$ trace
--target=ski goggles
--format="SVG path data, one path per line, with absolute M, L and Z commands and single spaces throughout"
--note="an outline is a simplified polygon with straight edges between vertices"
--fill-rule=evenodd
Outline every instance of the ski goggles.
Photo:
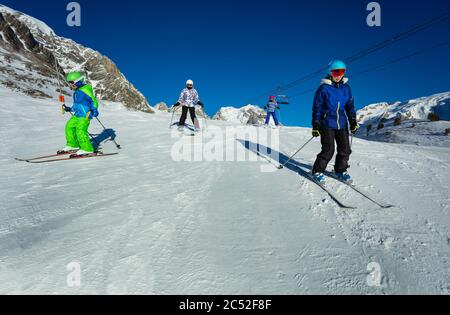
M 335 69 L 337 70 L 332 70 L 331 73 L 333 77 L 337 77 L 344 76 L 346 72 L 346 69 Z
M 77 80 L 73 81 L 68 81 L 68 84 L 71 85 L 76 86 L 78 82 L 79 82 L 85 79 L 85 77 L 83 76 L 81 77 Z

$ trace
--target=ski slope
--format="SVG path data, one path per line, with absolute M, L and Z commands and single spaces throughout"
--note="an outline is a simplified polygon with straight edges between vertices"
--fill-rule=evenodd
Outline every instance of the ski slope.
M 360 188 L 378 200 L 396 205 L 393 209 L 381 209 L 342 184 L 330 181 L 328 185 L 343 201 L 358 207 L 355 211 L 340 209 L 320 188 L 297 173 L 294 168 L 264 174 L 260 168 L 269 162 L 176 162 L 171 159 L 172 145 L 180 139 L 168 130 L 170 114 L 160 112 L 154 115 L 129 111 L 119 104 L 101 105 L 101 121 L 116 132 L 118 141 L 123 147 L 118 156 L 36 165 L 15 161 L 14 157 L 28 157 L 51 153 L 64 146 L 64 126 L 68 116 L 62 116 L 57 102 L 30 98 L 0 88 L 0 142 L 0 294 L 329 294 L 450 294 L 450 228 L 449 177 L 450 147 L 422 147 L 355 140 L 351 172 Z M 281 151 L 288 156 L 310 138 L 310 129 L 284 128 L 281 132 Z M 81 286 L 69 286 L 67 265 L 75 262 L 81 265 Z M 300 164 L 311 165 L 321 145 L 316 141 L 296 159 Z M 370 282 L 370 266 L 375 263 L 380 267 L 381 277 L 380 286 Z M 117 152 L 112 142 L 103 142 L 103 151 Z M 210 121 L 208 125 L 224 127 L 231 123 Z M 94 121 L 91 133 L 101 134 L 102 130 Z

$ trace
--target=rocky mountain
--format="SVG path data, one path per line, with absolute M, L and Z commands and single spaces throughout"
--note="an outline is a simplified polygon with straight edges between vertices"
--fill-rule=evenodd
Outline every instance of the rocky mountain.
M 266 116 L 266 112 L 258 106 L 248 105 L 241 108 L 229 107 L 224 107 L 219 110 L 213 117 L 214 120 L 220 120 L 230 122 L 239 123 L 245 125 L 260 125 L 264 124 Z
M 0 84 L 19 92 L 38 98 L 51 98 L 57 96 L 59 89 L 64 94 L 69 95 L 69 89 L 63 85 L 65 73 L 72 71 L 82 71 L 86 73 L 89 81 L 93 86 L 99 99 L 104 100 L 123 103 L 127 108 L 152 113 L 154 112 L 145 97 L 129 82 L 112 61 L 98 52 L 83 46 L 69 39 L 57 36 L 53 30 L 44 23 L 29 16 L 0 4 Z
M 154 107 L 156 109 L 160 111 L 168 111 L 169 108 L 168 107 L 166 103 L 164 102 L 159 102 L 161 103 L 157 103 Z

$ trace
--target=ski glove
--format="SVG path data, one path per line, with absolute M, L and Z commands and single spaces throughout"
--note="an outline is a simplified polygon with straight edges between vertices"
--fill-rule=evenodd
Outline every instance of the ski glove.
M 351 124 L 351 130 L 352 134 L 356 134 L 359 129 L 360 129 L 360 125 L 356 122 L 352 123 Z
M 89 115 L 88 119 L 91 120 L 94 118 L 99 116 L 99 113 L 97 109 L 94 109 L 90 111 L 90 115 Z
M 63 105 L 62 106 L 64 112 L 68 112 L 68 113 L 72 112 L 72 108 L 67 106 L 65 104 Z
M 321 136 L 320 127 L 321 127 L 319 123 L 315 122 L 313 124 L 313 129 L 312 136 L 316 138 Z

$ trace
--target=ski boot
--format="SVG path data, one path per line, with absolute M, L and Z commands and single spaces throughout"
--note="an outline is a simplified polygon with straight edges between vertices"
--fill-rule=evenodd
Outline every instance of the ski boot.
M 353 183 L 353 179 L 352 178 L 349 174 L 348 172 L 335 172 L 335 177 L 340 181 L 348 184 L 352 184 Z
M 76 148 L 67 146 L 61 150 L 58 151 L 57 154 L 60 155 L 75 153 L 80 150 L 80 148 Z
M 95 152 L 90 152 L 82 150 L 77 151 L 74 155 L 74 156 L 79 157 L 80 157 L 96 154 Z
M 326 178 L 324 174 L 322 173 L 315 173 L 311 175 L 313 176 L 313 178 L 318 184 L 323 185 L 326 183 Z

